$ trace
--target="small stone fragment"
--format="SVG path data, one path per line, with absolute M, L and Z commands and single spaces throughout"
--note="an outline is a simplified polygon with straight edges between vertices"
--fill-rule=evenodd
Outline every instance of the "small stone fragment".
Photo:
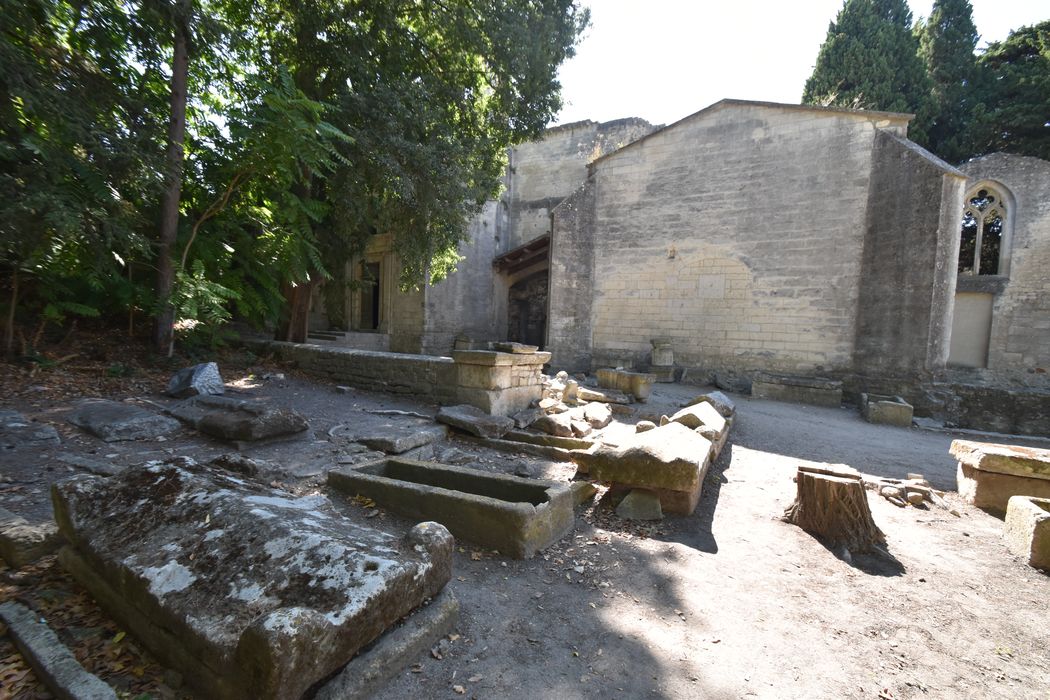
M 612 411 L 607 404 L 597 402 L 593 402 L 586 405 L 583 412 L 584 420 L 596 429 L 604 428 L 612 421 Z
M 581 438 L 590 435 L 593 431 L 592 427 L 588 422 L 571 420 L 570 425 L 573 435 Z
M 436 417 L 437 421 L 480 437 L 489 438 L 500 438 L 509 430 L 514 427 L 514 420 L 504 416 L 493 416 L 474 406 L 466 405 L 442 407 Z
M 616 514 L 623 519 L 636 520 L 663 520 L 663 513 L 659 498 L 654 492 L 644 489 L 632 489 L 616 508 Z
M 906 497 L 908 502 L 914 506 L 921 505 L 925 500 L 923 494 L 918 492 L 913 491 L 909 491 Z
M 531 425 L 532 428 L 551 435 L 562 437 L 574 437 L 571 417 L 566 413 L 562 413 L 543 416 Z
M 215 395 L 224 394 L 225 388 L 217 365 L 214 361 L 181 369 L 172 376 L 165 391 L 167 395 L 177 398 L 186 398 L 197 395 Z
M 655 429 L 658 427 L 653 421 L 643 420 L 638 422 L 635 426 L 636 433 L 640 433 Z

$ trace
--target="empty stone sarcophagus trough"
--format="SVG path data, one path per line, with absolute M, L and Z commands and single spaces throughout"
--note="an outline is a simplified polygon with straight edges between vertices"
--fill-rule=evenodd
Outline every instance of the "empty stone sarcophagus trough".
M 325 496 L 296 496 L 179 458 L 126 470 L 111 478 L 81 475 L 55 485 L 52 492 L 58 526 L 70 545 L 59 553 L 60 562 L 118 622 L 166 664 L 180 671 L 199 697 L 296 700 L 334 676 L 361 650 L 431 597 L 451 595 L 442 590 L 450 577 L 453 539 L 445 527 L 433 522 L 419 523 L 403 538 L 358 525 L 339 514 Z
M 438 463 L 389 458 L 331 470 L 328 474 L 328 485 L 351 496 L 363 495 L 403 517 L 432 520 L 442 524 L 456 537 L 493 549 L 513 558 L 528 558 L 570 532 L 574 526 L 573 495 L 567 484 L 524 478 Z
M 900 427 L 911 427 L 913 416 L 913 407 L 900 396 L 895 396 L 861 393 L 861 415 L 869 423 L 892 425 Z

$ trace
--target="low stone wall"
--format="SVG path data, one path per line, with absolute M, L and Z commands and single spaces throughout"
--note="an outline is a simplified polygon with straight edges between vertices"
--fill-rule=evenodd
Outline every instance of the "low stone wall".
M 489 351 L 454 351 L 453 358 L 435 356 L 369 351 L 346 348 L 274 341 L 254 340 L 245 343 L 259 352 L 271 352 L 281 360 L 294 362 L 303 371 L 355 388 L 406 395 L 440 404 L 464 403 L 475 406 L 493 415 L 509 415 L 528 407 L 532 401 L 540 399 L 542 391 L 542 366 L 550 360 L 550 352 L 508 353 Z

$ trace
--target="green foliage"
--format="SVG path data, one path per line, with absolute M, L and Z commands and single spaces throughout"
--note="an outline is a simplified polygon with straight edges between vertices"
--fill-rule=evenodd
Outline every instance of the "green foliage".
M 929 19 L 915 28 L 920 41 L 920 53 L 933 84 L 934 112 L 927 136 L 927 148 L 949 162 L 956 163 L 963 161 L 970 155 L 970 126 L 980 93 L 975 83 L 977 62 L 974 52 L 979 38 L 972 17 L 972 8 L 969 0 L 935 0 Z
M 972 155 L 1001 151 L 1050 160 L 1050 20 L 1039 24 L 1014 30 L 1004 41 L 992 43 L 978 58 L 978 83 L 983 103 L 974 116 Z
M 589 16 L 572 0 L 403 0 L 349 3 L 338 0 L 87 0 L 0 0 L 0 277 L 7 279 L 22 322 L 62 321 L 71 314 L 124 314 L 131 308 L 153 313 L 159 206 L 165 186 L 164 172 L 175 22 L 187 28 L 191 38 L 186 140 L 178 236 L 172 249 L 177 317 L 207 322 L 196 327 L 216 328 L 235 314 L 257 322 L 276 320 L 290 284 L 315 283 L 343 267 L 377 233 L 390 233 L 402 258 L 405 285 L 439 279 L 452 269 L 470 216 L 498 189 L 506 145 L 537 135 L 560 106 L 557 66 L 569 55 Z
M 824 43 L 820 49 L 814 70 L 805 85 L 802 101 L 808 104 L 912 113 L 916 115 L 909 129 L 909 136 L 920 143 L 924 142 L 932 109 L 930 80 L 918 55 L 918 41 L 911 31 L 911 14 L 905 0 L 845 0 L 844 6 L 830 26 Z

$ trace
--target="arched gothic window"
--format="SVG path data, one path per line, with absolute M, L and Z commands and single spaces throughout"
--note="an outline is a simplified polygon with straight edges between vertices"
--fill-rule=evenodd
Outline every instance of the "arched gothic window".
M 1008 217 L 1010 213 L 1007 209 L 1005 198 L 993 186 L 981 185 L 970 193 L 965 203 L 962 225 L 958 272 L 964 275 L 1006 275 L 1007 233 Z

